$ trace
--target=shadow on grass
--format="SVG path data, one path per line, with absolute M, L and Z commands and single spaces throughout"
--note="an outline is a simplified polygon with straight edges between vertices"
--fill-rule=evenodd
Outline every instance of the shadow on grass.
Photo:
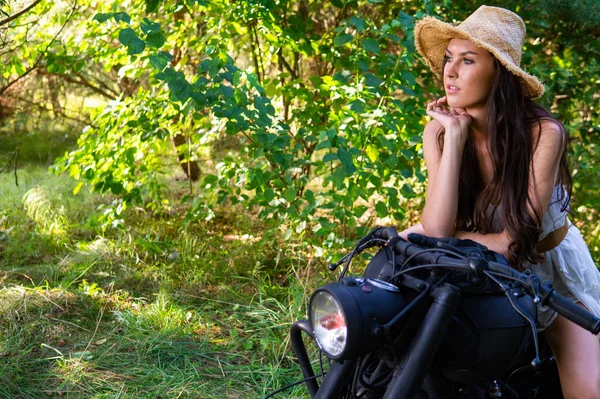
M 283 243 L 276 228 L 263 221 L 234 211 L 218 215 L 213 222 L 184 229 L 179 216 L 158 218 L 142 210 L 129 213 L 125 230 L 80 234 L 95 198 L 89 197 L 79 201 L 73 197 L 71 183 L 61 183 L 66 177 L 45 178 L 43 172 L 29 171 L 32 186 L 44 180 L 50 207 L 65 206 L 64 214 L 69 222 L 65 240 L 58 241 L 40 233 L 23 210 L 21 188 L 12 191 L 0 201 L 0 231 L 6 232 L 0 243 L 0 339 L 0 397 L 15 398 L 67 397 L 72 398 L 258 398 L 300 378 L 302 374 L 290 356 L 287 333 L 292 320 L 303 317 L 311 266 L 295 248 Z M 301 387 L 285 393 L 282 397 L 305 397 L 306 391 Z

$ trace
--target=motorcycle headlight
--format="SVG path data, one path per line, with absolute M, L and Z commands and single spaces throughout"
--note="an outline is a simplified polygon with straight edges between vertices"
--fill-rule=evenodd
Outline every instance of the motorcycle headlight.
M 398 288 L 382 281 L 358 278 L 347 278 L 339 282 L 331 283 L 317 289 L 311 297 L 309 308 L 309 317 L 316 342 L 329 358 L 339 360 L 352 358 L 384 342 L 380 337 L 383 333 L 383 325 L 390 320 L 404 308 L 405 302 Z
M 346 347 L 348 330 L 346 320 L 340 305 L 334 297 L 329 293 L 325 291 L 320 291 L 316 293 L 311 302 L 310 311 L 315 337 L 319 345 L 324 351 L 332 356 L 336 357 L 340 355 Z

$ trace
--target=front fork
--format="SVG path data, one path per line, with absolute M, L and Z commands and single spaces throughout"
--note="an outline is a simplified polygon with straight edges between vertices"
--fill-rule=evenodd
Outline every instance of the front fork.
M 410 350 L 403 359 L 400 365 L 396 370 L 383 399 L 412 399 L 421 386 L 426 375 L 430 369 L 437 350 L 460 300 L 460 291 L 455 287 L 449 284 L 445 285 L 432 290 L 433 301 L 420 327 L 412 341 Z
M 460 290 L 449 284 L 431 290 L 433 302 L 411 344 L 411 348 L 404 357 L 386 391 L 384 399 L 412 399 L 423 382 L 424 377 L 430 369 L 432 362 L 452 316 L 460 300 Z M 312 398 L 323 399 L 336 399 L 353 372 L 356 359 L 343 361 L 333 361 L 320 388 L 317 382 L 302 339 L 302 331 L 314 339 L 312 327 L 306 319 L 294 323 L 291 328 L 290 333 L 291 344 L 306 380 L 307 387 Z

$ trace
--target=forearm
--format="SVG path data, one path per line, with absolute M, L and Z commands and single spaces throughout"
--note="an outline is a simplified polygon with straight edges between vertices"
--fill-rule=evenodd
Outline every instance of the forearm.
M 438 167 L 435 180 L 428 183 L 432 185 L 428 191 L 426 203 L 422 217 L 423 228 L 428 236 L 437 237 L 448 237 L 453 236 L 457 214 L 458 204 L 458 188 L 461 162 L 464 143 L 457 142 L 447 136 L 444 145 L 444 150 Z
M 477 242 L 485 246 L 489 249 L 493 251 L 501 254 L 508 258 L 509 252 L 509 248 L 511 241 L 506 230 L 500 233 L 493 233 L 485 234 L 463 231 L 458 230 L 454 232 L 454 237 L 462 239 L 469 239 Z

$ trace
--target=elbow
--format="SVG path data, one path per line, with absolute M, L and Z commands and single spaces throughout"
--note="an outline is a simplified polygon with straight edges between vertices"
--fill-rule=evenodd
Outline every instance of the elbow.
M 423 221 L 423 228 L 426 236 L 434 238 L 438 238 L 453 237 L 454 235 L 454 226 L 446 226 L 438 224 L 427 224 Z

